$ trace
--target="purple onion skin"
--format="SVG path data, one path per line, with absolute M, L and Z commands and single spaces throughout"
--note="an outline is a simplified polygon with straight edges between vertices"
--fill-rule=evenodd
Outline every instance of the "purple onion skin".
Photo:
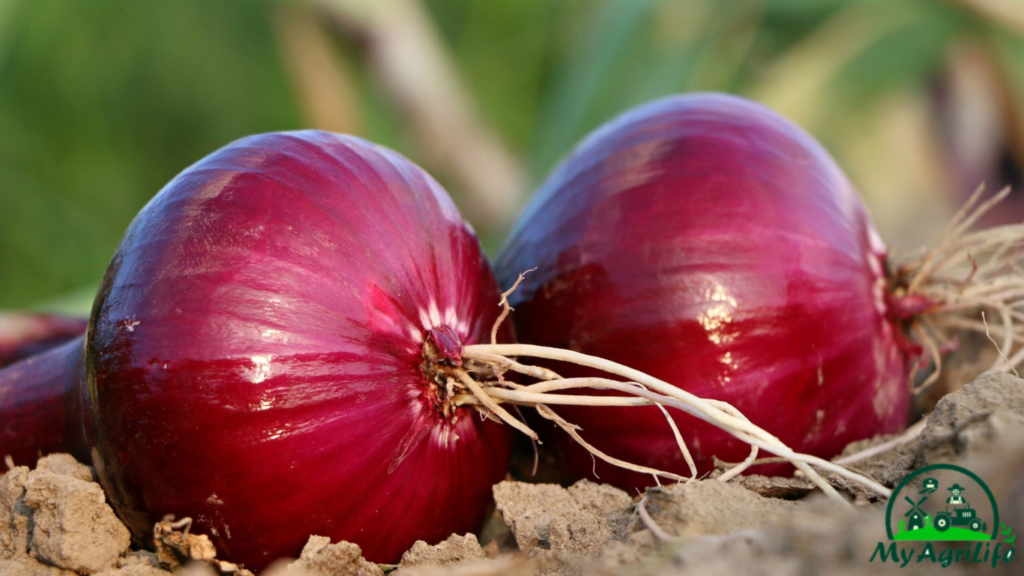
M 71 452 L 81 459 L 88 456 L 84 443 L 82 409 L 77 392 L 82 386 L 84 335 L 31 356 L 0 370 L 0 457 L 9 455 L 17 466 L 34 466 L 40 456 L 54 452 Z
M 897 342 L 900 328 L 886 317 L 885 249 L 854 189 L 828 154 L 813 138 L 770 109 L 734 96 L 699 94 L 662 99 L 625 113 L 589 135 L 547 179 L 516 224 L 495 265 L 500 283 L 507 288 L 523 270 L 538 267 L 511 297 L 518 338 L 525 343 L 568 348 L 616 361 L 656 376 L 699 396 L 726 401 L 797 451 L 832 458 L 852 441 L 903 429 L 908 418 L 907 357 Z M 582 437 L 614 457 L 686 475 L 690 473 L 665 419 L 656 407 L 565 407 L 555 411 L 582 428 Z M 712 456 L 735 463 L 749 455 L 749 445 L 694 417 L 671 410 L 702 475 L 713 469 Z M 548 434 L 573 475 L 598 479 L 628 489 L 652 485 L 654 480 L 595 460 L 563 433 Z M 591 375 L 585 371 L 559 363 L 562 376 Z M 752 470 L 777 474 L 784 468 L 763 466 Z
M 418 539 L 434 544 L 452 534 L 479 530 L 490 503 L 490 487 L 505 476 L 510 446 L 509 430 L 463 407 L 445 418 L 422 370 L 424 342 L 432 327 L 467 344 L 486 341 L 498 311 L 499 290 L 477 239 L 442 188 L 418 167 L 394 152 L 353 137 L 308 131 L 260 135 L 242 139 L 208 156 L 175 178 L 144 208 L 127 231 L 105 275 L 91 318 L 86 351 L 88 389 L 83 392 L 93 420 L 88 435 L 99 477 L 120 516 L 141 540 L 166 513 L 194 519 L 193 531 L 210 535 L 221 557 L 257 570 L 280 556 L 296 556 L 311 533 L 356 543 L 370 561 L 393 562 Z M 510 327 L 500 339 L 512 341 Z
M 28 357 L 41 353 L 82 336 L 86 332 L 87 320 L 79 318 L 53 314 L 43 314 L 19 312 L 0 312 L 0 367 L 6 366 Z
M 82 352 L 87 320 L 58 315 L 21 312 L 0 312 L 0 457 L 10 456 L 16 465 L 34 466 L 40 456 L 54 451 L 71 451 L 80 456 L 86 454 L 82 433 L 81 408 L 72 392 L 79 386 L 82 375 Z

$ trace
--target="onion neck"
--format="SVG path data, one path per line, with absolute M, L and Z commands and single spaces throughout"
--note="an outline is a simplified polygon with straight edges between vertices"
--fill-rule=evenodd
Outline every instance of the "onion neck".
M 426 384 L 426 395 L 429 402 L 443 418 L 450 418 L 456 408 L 452 402 L 455 391 L 455 384 L 459 378 L 458 373 L 462 366 L 462 358 L 463 344 L 455 331 L 446 325 L 429 330 L 424 340 L 422 351 L 423 360 L 421 368 Z
M 934 245 L 920 252 L 886 274 L 886 317 L 899 328 L 898 335 L 904 339 L 904 348 L 912 362 L 911 383 L 918 369 L 933 364 L 935 369 L 922 383 L 912 389 L 917 394 L 938 380 L 942 371 L 943 356 L 959 347 L 959 334 L 979 333 L 993 343 L 1001 358 L 992 368 L 1015 372 L 1017 365 L 1024 363 L 1024 326 L 1022 308 L 1024 293 L 1024 253 L 1019 249 L 1024 242 L 1024 225 L 1010 225 L 980 230 L 971 230 L 975 223 L 1009 194 L 1009 188 L 982 202 L 983 188 L 979 188 L 965 206 L 960 210 Z
M 81 384 L 84 379 L 84 336 L 40 354 L 25 359 L 0 370 L 0 456 L 10 456 L 16 465 L 33 465 L 41 455 L 56 452 L 70 452 L 81 461 L 89 461 L 83 430 L 83 409 L 80 396 Z

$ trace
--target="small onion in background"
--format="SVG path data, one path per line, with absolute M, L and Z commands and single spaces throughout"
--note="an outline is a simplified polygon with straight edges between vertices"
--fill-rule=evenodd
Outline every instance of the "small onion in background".
M 63 315 L 10 311 L 0 313 L 0 458 L 10 456 L 17 464 L 34 465 L 39 456 L 58 451 L 74 451 L 83 455 L 84 440 L 78 432 L 75 445 L 68 444 L 69 431 L 81 430 L 81 406 L 68 404 L 78 400 L 69 392 L 79 385 L 82 375 L 81 365 L 84 333 L 87 327 L 87 320 Z
M 24 358 L 40 353 L 63 344 L 84 334 L 87 326 L 87 319 L 54 314 L 19 312 L 0 312 L 0 367 L 6 366 Z
M 0 458 L 9 458 L 17 465 L 35 466 L 39 457 L 56 452 L 70 452 L 82 460 L 89 461 L 83 433 L 83 411 L 79 392 L 84 386 L 83 354 L 84 335 L 74 339 L 32 355 L 0 370 Z
M 887 300 L 886 251 L 854 189 L 824 149 L 795 125 L 760 105 L 732 96 L 702 94 L 662 99 L 625 113 L 588 136 L 544 183 L 515 226 L 496 263 L 499 280 L 506 288 L 526 269 L 537 268 L 510 297 L 519 339 L 525 343 L 573 350 L 621 363 L 676 385 L 700 397 L 725 401 L 796 451 L 827 458 L 836 455 L 848 442 L 903 429 L 909 416 L 908 355 L 897 316 Z M 681 474 L 689 471 L 669 426 L 657 407 L 566 407 L 557 409 L 593 446 L 621 460 Z M 672 411 L 701 474 L 713 470 L 713 456 L 730 463 L 744 460 L 750 446 L 720 428 Z M 561 432 L 549 435 L 571 472 L 629 489 L 653 485 L 654 479 L 598 460 Z M 588 370 L 560 363 L 550 366 L 565 377 L 594 375 Z M 754 472 L 779 472 L 762 466 Z

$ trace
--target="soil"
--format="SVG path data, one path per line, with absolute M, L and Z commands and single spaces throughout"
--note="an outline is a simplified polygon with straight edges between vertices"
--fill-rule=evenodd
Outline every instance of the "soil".
M 885 500 L 833 476 L 826 478 L 855 505 L 849 506 L 826 499 L 804 479 L 745 476 L 721 483 L 715 476 L 699 481 L 650 489 L 643 495 L 631 495 L 612 487 L 583 480 L 569 486 L 508 480 L 493 487 L 497 511 L 480 535 L 453 535 L 437 545 L 417 541 L 397 566 L 376 565 L 363 559 L 358 545 L 313 535 L 297 560 L 282 560 L 261 573 L 270 576 L 364 576 L 555 575 L 768 574 L 921 574 L 935 571 L 933 563 L 885 564 L 867 562 L 880 541 L 885 541 Z M 104 576 L 161 576 L 173 572 L 196 576 L 252 574 L 242 568 L 216 560 L 214 547 L 204 535 L 188 534 L 180 523 L 162 522 L 155 527 L 154 551 L 130 550 L 128 532 L 108 506 L 90 468 L 63 454 L 42 458 L 34 470 L 15 466 L 0 477 L 0 576 L 69 576 L 93 574 Z M 941 462 L 960 463 L 984 478 L 996 497 L 1004 523 L 1024 529 L 1024 379 L 990 371 L 938 400 L 918 440 L 856 463 L 854 467 L 891 487 L 921 466 Z M 881 437 L 850 445 L 844 455 L 888 440 Z M 1020 573 L 1015 562 L 988 573 Z M 953 564 L 942 572 L 953 575 L 966 573 L 963 565 Z

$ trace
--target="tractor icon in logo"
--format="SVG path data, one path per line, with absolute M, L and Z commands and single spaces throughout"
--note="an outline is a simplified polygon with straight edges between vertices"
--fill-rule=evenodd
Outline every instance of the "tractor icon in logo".
M 937 513 L 934 520 L 934 526 L 939 532 L 944 532 L 952 526 L 965 526 L 977 533 L 982 527 L 982 521 L 977 517 L 974 509 L 970 508 L 969 503 L 965 501 L 961 494 L 965 489 L 958 484 L 954 484 L 952 487 L 948 488 L 952 493 L 945 503 L 954 505 L 954 509 L 951 512 L 948 507 L 945 511 Z M 963 505 L 963 508 L 955 508 L 956 505 Z

